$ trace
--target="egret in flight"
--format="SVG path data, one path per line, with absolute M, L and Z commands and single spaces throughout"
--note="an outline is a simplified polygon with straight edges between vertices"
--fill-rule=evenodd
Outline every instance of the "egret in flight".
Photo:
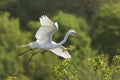
M 66 41 L 70 35 L 74 35 L 77 33 L 73 30 L 69 30 L 66 34 L 64 38 L 61 42 L 57 43 L 53 41 L 52 42 L 52 37 L 54 33 L 58 30 L 58 25 L 56 21 L 55 23 L 50 20 L 47 16 L 41 16 L 40 20 L 41 26 L 38 31 L 37 31 L 35 35 L 36 39 L 36 41 L 30 43 L 25 45 L 22 45 L 22 47 L 27 47 L 25 46 L 31 47 L 29 48 L 33 50 L 34 49 L 40 49 L 42 51 L 47 50 L 52 52 L 57 55 L 66 59 L 72 58 L 71 57 L 71 56 L 67 50 L 64 46 L 62 46 Z

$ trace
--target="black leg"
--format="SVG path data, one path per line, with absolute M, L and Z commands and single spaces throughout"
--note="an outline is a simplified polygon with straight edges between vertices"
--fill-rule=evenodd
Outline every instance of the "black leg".
M 27 65 L 28 65 L 34 56 L 35 55 L 39 52 L 37 52 L 33 54 L 32 55 L 26 64 Z
M 20 56 L 24 55 L 25 53 L 30 51 L 34 49 L 29 49 L 25 51 L 19 54 L 18 54 L 16 58 L 18 58 Z

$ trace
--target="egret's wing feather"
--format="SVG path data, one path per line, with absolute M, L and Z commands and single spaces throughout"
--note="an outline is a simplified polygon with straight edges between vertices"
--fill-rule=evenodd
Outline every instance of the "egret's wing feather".
M 55 54 L 66 59 L 72 58 L 71 57 L 71 56 L 67 50 L 62 46 L 60 46 L 53 49 L 50 49 L 50 51 L 51 51 Z
M 53 33 L 57 31 L 58 27 L 57 23 L 53 23 L 47 16 L 42 16 L 40 19 L 41 26 L 38 31 L 37 31 L 35 36 L 38 42 L 43 43 L 48 42 L 52 40 L 52 35 L 55 34 Z

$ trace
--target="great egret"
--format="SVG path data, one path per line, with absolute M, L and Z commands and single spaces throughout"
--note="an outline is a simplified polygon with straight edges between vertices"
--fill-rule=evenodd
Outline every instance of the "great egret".
M 27 46 L 31 48 L 32 49 L 34 49 L 38 48 L 36 49 L 46 50 L 50 51 L 57 55 L 66 59 L 72 58 L 71 57 L 71 56 L 67 50 L 66 50 L 64 46 L 61 45 L 64 44 L 70 35 L 74 35 L 77 33 L 73 30 L 69 30 L 66 34 L 64 38 L 61 42 L 57 43 L 53 41 L 52 42 L 52 37 L 54 33 L 58 30 L 58 26 L 57 22 L 53 23 L 47 16 L 41 16 L 40 20 L 41 26 L 37 32 L 35 36 L 37 40 L 34 42 L 24 45 L 22 45 L 22 47 L 26 47 Z

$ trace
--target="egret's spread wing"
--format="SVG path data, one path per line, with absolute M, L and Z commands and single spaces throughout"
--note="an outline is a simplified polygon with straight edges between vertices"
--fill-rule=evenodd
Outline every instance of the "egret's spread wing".
M 71 57 L 71 56 L 67 50 L 62 46 L 60 46 L 53 49 L 50 49 L 50 51 L 51 51 L 57 55 L 66 59 L 72 58 Z
M 56 32 L 58 28 L 58 24 L 57 23 L 53 23 L 47 16 L 42 16 L 40 19 L 41 26 L 37 32 L 35 36 L 38 42 L 43 43 L 48 42 L 52 40 L 52 36 L 54 32 Z

